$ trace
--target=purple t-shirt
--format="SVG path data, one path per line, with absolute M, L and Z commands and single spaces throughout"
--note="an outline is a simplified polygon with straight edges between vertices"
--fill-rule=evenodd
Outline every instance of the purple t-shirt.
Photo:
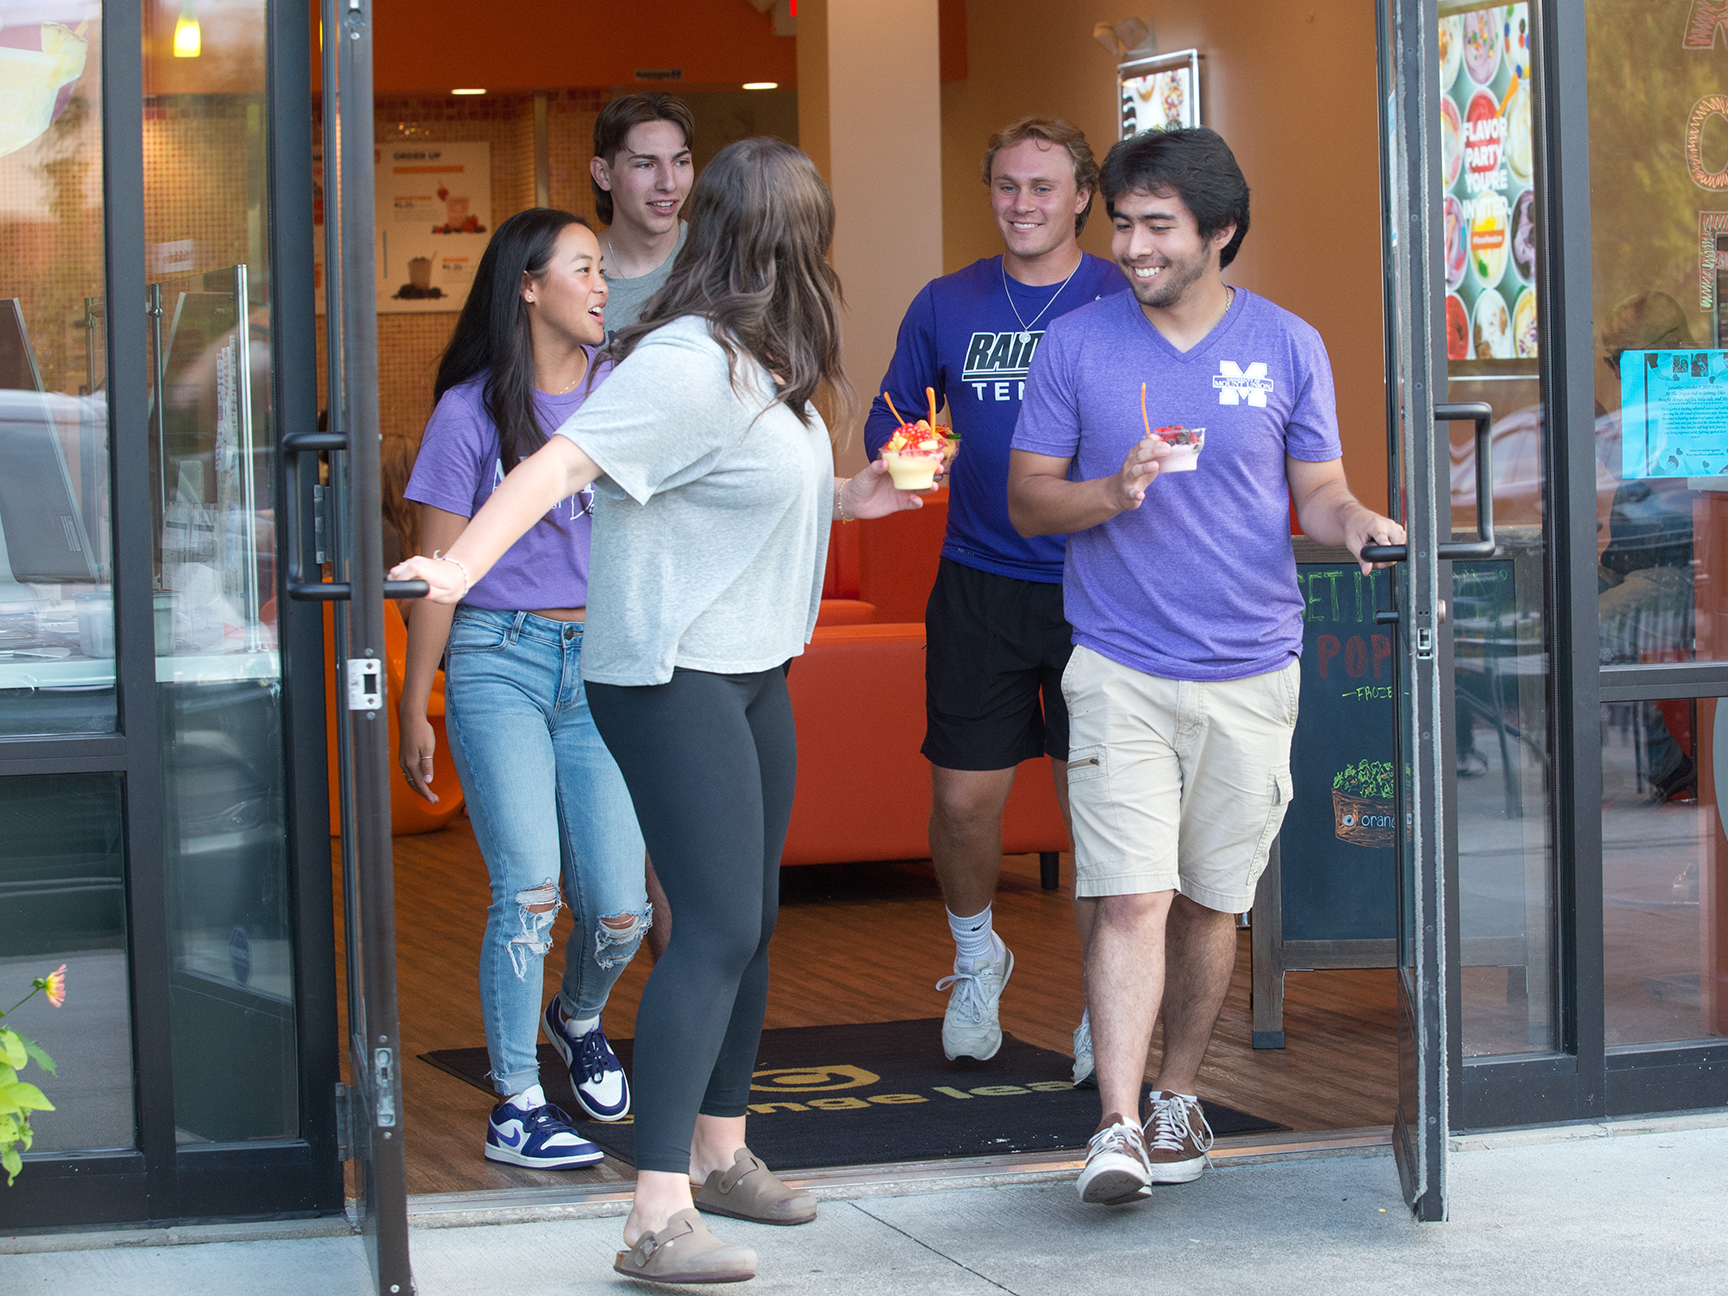
M 1052 321 L 1033 362 L 1012 448 L 1073 459 L 1076 481 L 1112 476 L 1144 433 L 1140 403 L 1142 381 L 1151 425 L 1206 429 L 1195 471 L 1158 475 L 1140 507 L 1068 537 L 1063 598 L 1075 641 L 1121 664 L 1159 677 L 1192 680 L 1234 680 L 1281 668 L 1302 651 L 1302 609 L 1290 532 L 1286 457 L 1320 463 L 1341 458 L 1332 373 L 1322 341 L 1311 325 L 1240 287 L 1225 318 L 1193 349 L 1181 353 L 1148 321 L 1131 292 L 1104 298 Z
M 586 607 L 592 518 L 581 497 L 571 496 L 529 529 L 469 591 L 462 604 L 481 609 L 508 611 Z M 484 374 L 445 391 L 427 425 L 404 497 L 471 519 L 504 477 L 497 431 L 483 404 Z M 585 378 L 569 395 L 535 394 L 535 409 L 541 428 L 549 434 L 575 413 L 591 390 L 603 380 L 611 366 L 603 364 L 595 373 L 592 386 Z M 591 365 L 595 349 L 587 348 Z

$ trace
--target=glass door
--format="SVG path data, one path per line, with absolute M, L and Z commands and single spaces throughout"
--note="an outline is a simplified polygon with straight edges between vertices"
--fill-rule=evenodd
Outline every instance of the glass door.
M 1397 836 L 1397 968 L 1399 1087 L 1393 1148 L 1405 1197 L 1419 1220 L 1446 1218 L 1446 1142 L 1448 1131 L 1448 838 L 1444 722 L 1452 696 L 1442 587 L 1442 541 L 1451 535 L 1439 492 L 1444 461 L 1436 420 L 1465 412 L 1435 408 L 1434 337 L 1444 316 L 1435 291 L 1441 231 L 1432 217 L 1439 165 L 1437 14 L 1433 0 L 1381 0 L 1379 17 L 1383 136 L 1386 152 L 1383 177 L 1389 498 L 1408 535 L 1406 545 L 1367 547 L 1362 557 L 1394 563 L 1393 606 L 1378 617 L 1394 627 L 1395 768 L 1402 830 Z
M 372 23 L 366 0 L 324 0 L 322 12 L 324 157 L 325 230 L 328 430 L 298 429 L 281 440 L 294 499 L 289 510 L 289 595 L 304 603 L 333 603 L 337 735 L 350 1079 L 342 1103 L 347 1119 L 347 1155 L 358 1165 L 360 1221 L 378 1292 L 396 1295 L 415 1291 L 409 1260 L 397 1005 L 387 713 L 384 686 L 383 568 L 379 479 L 377 323 L 374 293 Z M 329 551 L 333 581 L 318 578 L 314 509 L 319 454 L 328 454 L 331 518 Z M 393 596 L 424 595 L 421 582 L 388 585 Z

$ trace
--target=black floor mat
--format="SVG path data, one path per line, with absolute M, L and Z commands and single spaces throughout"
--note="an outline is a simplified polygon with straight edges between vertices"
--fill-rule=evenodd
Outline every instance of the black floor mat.
M 988 1063 L 948 1062 L 942 1053 L 939 1018 L 771 1030 L 762 1034 L 749 1123 L 749 1146 L 770 1166 L 783 1170 L 1084 1148 L 1099 1119 L 1097 1092 L 1071 1088 L 1071 1059 L 1004 1035 L 1001 1050 Z M 421 1058 L 489 1093 L 488 1058 L 483 1047 L 421 1053 Z M 1219 1136 L 1283 1130 L 1285 1126 L 1203 1099 L 1210 1127 Z M 579 1116 L 567 1072 L 549 1043 L 539 1048 L 542 1083 L 549 1100 Z M 628 1120 L 612 1125 L 581 1121 L 581 1133 L 613 1155 L 634 1163 L 633 1125 Z M 612 1046 L 628 1071 L 632 1040 L 615 1040 Z

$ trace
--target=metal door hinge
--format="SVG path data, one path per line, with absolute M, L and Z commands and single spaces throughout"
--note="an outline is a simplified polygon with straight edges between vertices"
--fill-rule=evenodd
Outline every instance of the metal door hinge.
M 328 561 L 327 552 L 327 521 L 326 504 L 327 488 L 315 483 L 312 487 L 313 509 L 313 563 L 320 565 Z
M 336 1083 L 334 1097 L 336 1125 L 337 1160 L 342 1163 L 352 1158 L 353 1154 L 351 1138 L 351 1097 L 349 1087 L 341 1083 Z
M 396 1109 L 394 1089 L 394 1051 L 386 1046 L 374 1049 L 374 1086 L 375 1122 L 377 1126 L 387 1128 L 396 1124 Z
M 383 706 L 382 662 L 375 658 L 347 659 L 348 710 L 376 712 Z

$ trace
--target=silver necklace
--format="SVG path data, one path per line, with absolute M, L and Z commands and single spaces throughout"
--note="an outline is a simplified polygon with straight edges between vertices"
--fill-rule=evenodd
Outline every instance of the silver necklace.
M 1004 291 L 1013 312 L 1020 325 L 1019 344 L 1023 347 L 1030 342 L 1030 330 L 1051 307 L 1084 262 L 1083 258 L 1057 289 L 1046 304 L 1030 322 L 1025 321 L 1013 300 L 1008 284 L 1005 257 L 1002 263 L 1002 274 Z

